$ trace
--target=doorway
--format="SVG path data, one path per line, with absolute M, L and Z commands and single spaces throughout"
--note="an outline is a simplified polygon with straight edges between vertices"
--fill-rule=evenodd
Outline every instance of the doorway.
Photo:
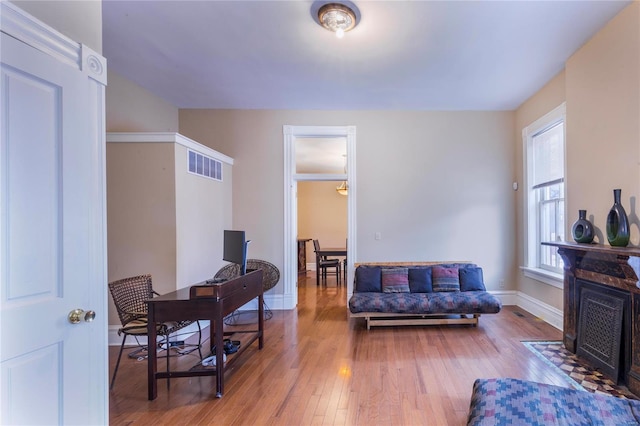
M 347 214 L 347 250 L 348 254 L 347 273 L 347 299 L 352 292 L 351 284 L 353 275 L 353 263 L 356 258 L 356 247 L 355 243 L 356 229 L 355 223 L 356 211 L 356 196 L 357 192 L 355 174 L 355 160 L 356 126 L 293 126 L 285 125 L 283 128 L 285 149 L 284 150 L 285 209 L 284 272 L 284 301 L 285 309 L 293 309 L 297 305 L 298 297 L 297 287 L 298 277 L 297 252 L 298 242 L 297 193 L 298 181 L 343 181 L 348 185 Z M 342 173 L 300 173 L 296 168 L 296 148 L 303 139 L 306 144 L 335 138 L 344 138 L 346 142 L 346 153 L 345 166 Z

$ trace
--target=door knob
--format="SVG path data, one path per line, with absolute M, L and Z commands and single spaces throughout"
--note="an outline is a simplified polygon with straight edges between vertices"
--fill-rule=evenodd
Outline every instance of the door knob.
M 75 309 L 69 312 L 68 321 L 73 324 L 79 323 L 83 320 L 86 322 L 92 322 L 95 318 L 95 311 L 90 310 L 85 312 L 81 309 Z

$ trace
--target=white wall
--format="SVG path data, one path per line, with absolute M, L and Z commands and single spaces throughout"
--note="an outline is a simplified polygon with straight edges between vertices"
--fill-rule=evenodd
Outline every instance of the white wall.
M 222 260 L 223 250 L 223 230 L 232 228 L 232 166 L 223 162 L 223 182 L 217 181 L 189 173 L 187 169 L 187 148 L 181 145 L 175 145 L 176 229 L 176 287 L 181 288 L 189 286 L 212 277 L 226 262 Z
M 284 194 L 283 125 L 355 125 L 357 129 L 357 239 L 358 261 L 429 260 L 471 260 L 483 266 L 488 287 L 495 289 L 503 278 L 507 289 L 514 288 L 515 252 L 514 191 L 510 188 L 515 177 L 514 112 L 290 111 L 180 110 L 180 133 L 234 157 L 234 182 L 233 223 L 235 228 L 246 229 L 252 241 L 252 256 L 272 262 L 282 271 L 283 259 Z M 382 240 L 374 241 L 374 232 L 381 232 Z M 283 292 L 280 284 L 274 291 Z

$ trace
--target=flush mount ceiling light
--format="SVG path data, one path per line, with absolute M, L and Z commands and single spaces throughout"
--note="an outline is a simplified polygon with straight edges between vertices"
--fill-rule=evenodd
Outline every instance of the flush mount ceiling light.
M 345 32 L 354 28 L 357 25 L 355 12 L 348 6 L 338 3 L 329 3 L 322 6 L 318 11 L 318 17 L 320 25 L 329 30 L 336 33 L 337 38 L 342 38 Z

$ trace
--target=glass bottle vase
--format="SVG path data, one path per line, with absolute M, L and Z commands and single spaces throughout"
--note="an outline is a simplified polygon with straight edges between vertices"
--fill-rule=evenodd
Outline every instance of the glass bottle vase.
M 572 229 L 572 235 L 574 240 L 578 243 L 591 243 L 594 238 L 594 229 L 593 225 L 586 217 L 586 210 L 579 210 L 579 217 L 577 221 L 573 224 Z
M 607 238 L 611 246 L 624 247 L 628 246 L 630 233 L 628 217 L 627 216 L 624 208 L 620 202 L 621 189 L 614 189 L 614 204 L 608 214 L 606 222 L 606 228 Z

